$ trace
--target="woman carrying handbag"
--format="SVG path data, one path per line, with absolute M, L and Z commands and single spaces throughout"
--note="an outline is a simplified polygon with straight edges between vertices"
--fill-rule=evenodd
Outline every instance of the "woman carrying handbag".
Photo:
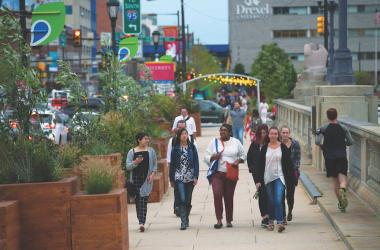
M 214 226 L 215 229 L 220 229 L 223 225 L 222 221 L 223 217 L 223 199 L 225 206 L 227 227 L 232 227 L 233 215 L 233 203 L 234 193 L 238 178 L 238 165 L 244 162 L 245 158 L 244 148 L 238 139 L 232 137 L 232 126 L 228 124 L 223 124 L 220 128 L 220 139 L 215 138 L 211 141 L 205 153 L 205 161 L 209 166 L 209 170 L 207 176 L 212 187 L 213 191 L 215 211 L 217 222 Z

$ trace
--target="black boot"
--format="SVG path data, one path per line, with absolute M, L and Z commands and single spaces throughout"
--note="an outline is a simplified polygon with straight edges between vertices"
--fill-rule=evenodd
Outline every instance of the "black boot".
M 186 226 L 187 211 L 186 206 L 181 205 L 180 207 L 180 211 L 181 225 L 180 230 L 186 230 L 187 227 Z
M 189 216 L 192 206 L 190 205 L 189 204 L 186 208 L 186 227 L 189 227 Z

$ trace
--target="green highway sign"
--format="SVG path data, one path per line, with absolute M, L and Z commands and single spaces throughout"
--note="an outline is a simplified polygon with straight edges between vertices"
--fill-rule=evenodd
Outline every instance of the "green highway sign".
M 141 7 L 140 0 L 124 0 L 123 13 L 123 30 L 125 34 L 137 34 L 141 33 Z

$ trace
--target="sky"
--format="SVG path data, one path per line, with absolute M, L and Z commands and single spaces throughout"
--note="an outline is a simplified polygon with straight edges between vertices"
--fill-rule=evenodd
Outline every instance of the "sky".
M 190 32 L 194 32 L 196 43 L 198 38 L 201 44 L 228 44 L 228 0 L 184 0 L 185 6 L 185 24 L 189 26 Z M 160 14 L 171 13 L 175 13 L 181 8 L 181 0 L 154 0 L 156 1 L 141 0 L 141 9 L 142 13 L 155 13 Z M 177 25 L 177 16 L 162 16 L 158 15 L 158 25 Z

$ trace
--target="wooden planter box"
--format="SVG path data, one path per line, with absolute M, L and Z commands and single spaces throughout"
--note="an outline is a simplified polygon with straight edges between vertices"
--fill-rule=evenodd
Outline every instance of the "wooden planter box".
M 166 156 L 167 155 L 163 155 L 161 152 L 161 144 L 159 140 L 158 139 L 154 139 L 151 143 L 151 147 L 154 148 L 154 149 L 156 153 L 157 159 L 165 158 Z
M 158 161 L 158 172 L 163 174 L 164 189 L 164 193 L 166 193 L 169 187 L 169 168 L 168 168 L 166 159 L 162 159 Z
M 15 184 L 0 185 L 0 200 L 5 201 L 13 201 L 17 200 L 19 205 L 20 235 L 20 249 L 25 250 L 62 249 L 71 249 L 70 204 L 71 196 L 77 192 L 77 177 L 70 177 L 57 182 L 37 183 Z
M 166 122 L 161 122 L 160 124 L 160 128 L 165 131 L 169 131 L 170 133 L 172 126 L 170 125 L 173 125 L 169 122 L 168 122 L 164 121 Z
M 149 197 L 148 203 L 149 202 L 160 202 L 162 199 L 164 192 L 164 183 L 163 174 L 158 172 L 155 176 L 154 178 L 153 189 Z
M 168 140 L 169 142 L 168 138 L 162 137 L 158 138 L 157 140 L 159 144 L 160 158 L 157 159 L 165 159 L 167 155 Z
M 197 132 L 196 136 L 199 137 L 202 135 L 201 130 L 201 122 L 200 113 L 195 113 L 190 115 L 194 118 L 196 125 Z
M 79 177 L 80 183 L 80 190 L 84 190 L 85 185 L 87 178 L 87 174 L 88 170 L 92 167 L 101 165 L 105 168 L 113 170 L 115 172 L 115 176 L 113 186 L 114 189 L 120 188 L 124 188 L 125 180 L 124 173 L 122 169 L 122 156 L 119 152 L 114 154 L 104 155 L 85 155 L 81 157 L 81 163 L 73 169 L 73 174 Z
M 125 189 L 115 189 L 108 194 L 90 195 L 78 194 L 73 196 L 71 200 L 71 212 L 72 234 L 72 250 L 93 250 L 97 249 L 106 250 L 125 250 L 129 249 L 128 213 L 126 194 Z
M 20 234 L 19 215 L 19 206 L 18 201 L 2 201 L 0 204 L 0 250 L 20 250 L 19 241 Z

